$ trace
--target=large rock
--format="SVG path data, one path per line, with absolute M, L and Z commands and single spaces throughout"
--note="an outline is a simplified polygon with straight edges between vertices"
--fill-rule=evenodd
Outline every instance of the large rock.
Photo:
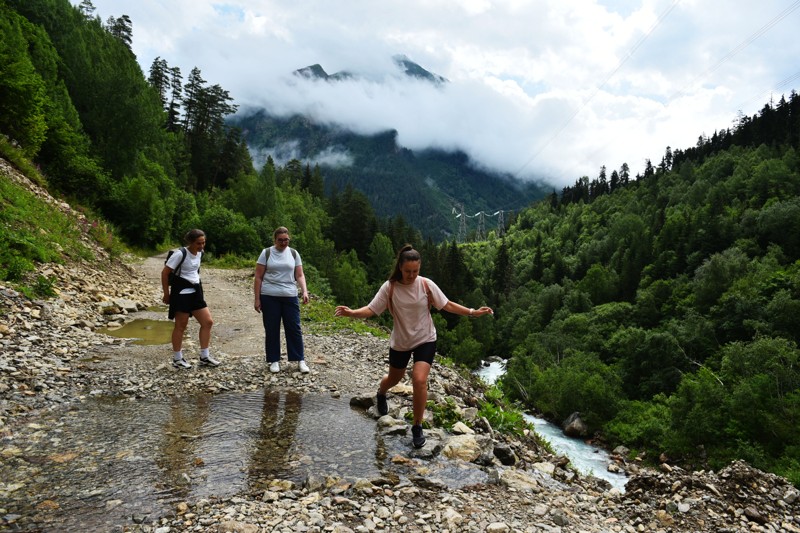
M 589 430 L 588 426 L 581 418 L 579 412 L 574 412 L 563 422 L 562 427 L 565 435 L 575 438 L 581 438 L 589 436 Z

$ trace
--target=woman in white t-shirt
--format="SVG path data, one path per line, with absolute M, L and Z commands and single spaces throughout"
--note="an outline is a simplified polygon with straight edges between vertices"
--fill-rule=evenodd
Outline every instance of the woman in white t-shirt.
M 387 391 L 402 380 L 412 355 L 415 360 L 412 369 L 413 407 L 412 442 L 415 448 L 421 448 L 426 442 L 422 428 L 422 423 L 427 400 L 427 381 L 435 354 L 437 336 L 430 311 L 430 306 L 455 314 L 471 317 L 494 313 L 487 305 L 477 309 L 467 308 L 449 300 L 433 281 L 419 275 L 421 260 L 420 253 L 407 244 L 398 253 L 392 275 L 382 286 L 368 305 L 355 310 L 345 306 L 336 306 L 335 315 L 357 318 L 367 318 L 378 315 L 388 309 L 393 317 L 393 328 L 390 336 L 389 371 L 381 380 L 376 397 L 377 408 L 380 415 L 388 415 Z
M 205 233 L 197 228 L 188 232 L 184 239 L 186 246 L 176 251 L 167 260 L 161 274 L 161 281 L 163 292 L 163 302 L 169 306 L 169 319 L 175 318 L 175 325 L 172 333 L 173 367 L 188 369 L 192 366 L 183 356 L 182 342 L 190 316 L 194 316 L 200 325 L 199 335 L 200 347 L 200 364 L 215 367 L 221 363 L 210 355 L 209 350 L 213 320 L 209 309 L 204 299 L 200 273 L 201 259 L 206 241 Z M 170 273 L 175 274 L 170 285 Z
M 304 347 L 300 321 L 298 290 L 299 284 L 303 304 L 308 303 L 309 297 L 300 256 L 296 250 L 289 247 L 290 238 L 288 229 L 280 226 L 273 233 L 274 245 L 263 250 L 257 261 L 254 279 L 254 309 L 261 314 L 265 331 L 265 343 L 266 359 L 271 372 L 276 373 L 280 371 L 280 325 L 282 321 L 286 340 L 288 361 L 297 361 L 299 372 L 306 373 L 310 372 L 304 357 Z

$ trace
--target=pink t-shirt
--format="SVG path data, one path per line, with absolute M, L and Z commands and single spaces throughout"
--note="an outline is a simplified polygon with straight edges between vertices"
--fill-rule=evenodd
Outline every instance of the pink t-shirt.
M 400 282 L 394 282 L 392 308 L 394 315 L 394 325 L 390 338 L 390 347 L 399 351 L 406 351 L 411 350 L 424 343 L 435 341 L 437 336 L 430 312 L 428 298 L 423 287 L 421 275 L 417 277 L 411 285 L 405 285 Z M 389 281 L 385 281 L 373 299 L 367 306 L 377 315 L 388 309 Z M 428 278 L 424 278 L 431 295 L 433 304 L 437 309 L 441 309 L 448 303 L 448 299 L 437 285 Z

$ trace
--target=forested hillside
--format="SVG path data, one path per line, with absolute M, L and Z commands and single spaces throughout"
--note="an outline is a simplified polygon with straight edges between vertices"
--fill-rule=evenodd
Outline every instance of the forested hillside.
M 686 150 L 667 150 L 659 165 L 648 164 L 641 175 L 630 176 L 626 165 L 608 177 L 604 168 L 596 180 L 586 178 L 521 214 L 502 241 L 487 245 L 472 245 L 466 255 L 498 306 L 494 349 L 510 359 L 504 387 L 509 394 L 559 421 L 578 410 L 594 430 L 602 430 L 611 441 L 656 455 L 663 452 L 699 466 L 718 467 L 733 458 L 743 458 L 760 467 L 778 472 L 800 483 L 800 350 L 800 144 L 800 99 L 794 91 L 789 99 L 765 106 L 758 116 L 743 118 L 733 130 L 724 130 Z
M 462 205 L 469 215 L 481 211 L 493 213 L 499 210 L 515 212 L 546 196 L 552 190 L 539 183 L 530 182 L 476 168 L 464 153 L 436 150 L 414 151 L 397 144 L 397 131 L 388 131 L 370 136 L 316 123 L 305 116 L 277 117 L 260 110 L 231 116 L 229 123 L 241 129 L 243 138 L 254 154 L 267 153 L 279 157 L 286 152 L 302 159 L 331 159 L 337 163 L 320 163 L 327 191 L 340 191 L 350 185 L 366 196 L 378 216 L 389 217 L 402 216 L 422 230 L 424 236 L 439 241 L 456 238 L 460 222 L 453 214 L 453 209 L 460 213 Z
M 322 172 L 296 159 L 278 167 L 270 160 L 256 173 L 239 129 L 227 125 L 224 119 L 238 109 L 223 86 L 205 81 L 198 66 L 186 76 L 161 57 L 155 58 L 146 76 L 130 49 L 134 23 L 125 14 L 101 20 L 90 0 L 75 8 L 66 0 L 0 0 L 0 153 L 36 181 L 110 224 L 114 235 L 129 245 L 151 250 L 175 245 L 189 228 L 202 227 L 209 236 L 207 251 L 217 259 L 230 254 L 253 260 L 264 246 L 271 244 L 271 233 L 280 224 L 291 229 L 294 246 L 301 250 L 314 287 L 321 295 L 335 295 L 354 304 L 364 301 L 376 282 L 385 277 L 395 250 L 405 242 L 420 242 L 419 233 L 401 217 L 378 218 L 364 195 L 349 187 L 325 197 Z M 0 236 L 3 280 L 21 281 L 41 256 L 29 246 L 27 221 L 10 221 Z

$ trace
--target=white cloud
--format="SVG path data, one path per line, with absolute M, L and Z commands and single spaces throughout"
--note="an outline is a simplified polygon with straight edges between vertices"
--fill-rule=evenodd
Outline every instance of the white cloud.
M 793 36 L 800 20 L 800 9 L 791 10 L 781 1 L 665 0 L 407 0 L 328 2 L 317 0 L 229 0 L 225 3 L 207 0 L 139 1 L 93 0 L 102 19 L 127 13 L 133 21 L 134 49 L 146 73 L 157 55 L 185 74 L 197 65 L 208 82 L 221 84 L 241 106 L 263 104 L 276 113 L 303 113 L 365 133 L 394 128 L 401 143 L 413 149 L 431 146 L 462 149 L 480 165 L 527 177 L 547 178 L 559 186 L 572 183 L 582 175 L 596 176 L 601 165 L 613 170 L 626 161 L 636 174 L 648 157 L 657 163 L 668 145 L 674 149 L 694 146 L 699 135 L 730 126 L 739 110 L 752 115 L 762 107 L 771 88 L 797 72 L 800 41 Z M 443 89 L 392 77 L 392 56 L 400 53 L 451 81 Z M 369 81 L 330 84 L 301 81 L 289 73 L 318 62 L 330 73 L 343 70 L 363 72 Z

